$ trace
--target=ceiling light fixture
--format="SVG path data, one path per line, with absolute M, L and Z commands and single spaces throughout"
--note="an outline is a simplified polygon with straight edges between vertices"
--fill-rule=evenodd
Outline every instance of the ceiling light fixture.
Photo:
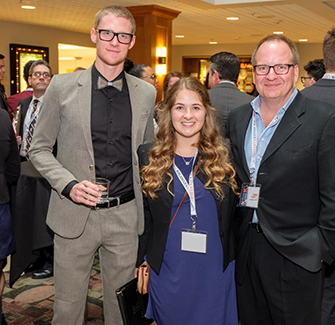
M 299 42 L 308 42 L 308 39 L 299 39 Z
M 209 44 L 217 44 L 219 42 L 215 41 L 210 41 Z
M 22 5 L 21 8 L 24 9 L 36 9 L 36 7 L 34 6 L 26 5 Z
M 235 21 L 240 19 L 237 17 L 226 17 L 226 20 Z
M 184 35 L 175 35 L 176 38 L 184 38 Z
M 280 35 L 285 33 L 281 31 L 276 31 L 272 33 L 275 34 Z

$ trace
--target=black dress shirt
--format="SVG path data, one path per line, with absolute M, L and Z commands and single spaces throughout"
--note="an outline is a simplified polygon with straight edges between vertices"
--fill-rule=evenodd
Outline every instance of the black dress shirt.
M 127 85 L 124 70 L 111 82 L 121 79 L 123 80 L 123 86 L 121 92 L 112 86 L 108 86 L 102 89 L 98 89 L 98 77 L 104 78 L 99 72 L 93 64 L 92 73 L 92 92 L 91 115 L 91 130 L 96 172 L 96 177 L 102 177 L 111 180 L 110 189 L 110 196 L 119 196 L 133 190 L 132 160 L 131 135 L 132 117 L 128 86 Z

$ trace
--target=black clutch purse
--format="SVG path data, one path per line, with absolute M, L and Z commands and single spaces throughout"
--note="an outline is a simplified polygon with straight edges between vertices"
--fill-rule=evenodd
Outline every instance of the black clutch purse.
M 137 290 L 137 278 L 135 278 L 116 290 L 116 294 L 124 325 L 149 325 L 153 323 L 153 319 L 148 319 L 144 317 L 146 310 L 148 302 L 148 294 L 144 295 L 139 294 Z

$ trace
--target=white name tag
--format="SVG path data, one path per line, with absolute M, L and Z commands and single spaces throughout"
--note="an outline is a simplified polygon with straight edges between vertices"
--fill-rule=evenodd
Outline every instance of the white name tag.
M 181 250 L 183 251 L 187 251 L 206 254 L 207 242 L 207 233 L 198 231 L 193 232 L 191 229 L 182 229 L 181 236 Z
M 257 184 L 256 186 L 251 186 L 248 184 L 242 184 L 242 190 L 240 202 L 240 207 L 248 207 L 257 209 L 258 207 L 260 191 L 260 185 Z

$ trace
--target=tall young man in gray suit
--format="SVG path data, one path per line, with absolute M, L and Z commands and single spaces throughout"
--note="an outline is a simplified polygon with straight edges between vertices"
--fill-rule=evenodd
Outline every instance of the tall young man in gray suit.
M 31 160 L 37 169 L 50 183 L 53 189 L 51 196 L 47 220 L 48 225 L 55 233 L 54 248 L 55 252 L 54 261 L 55 290 L 54 315 L 53 324 L 81 325 L 83 323 L 85 304 L 91 268 L 96 250 L 99 249 L 104 293 L 104 316 L 106 325 L 122 324 L 115 295 L 115 289 L 133 278 L 137 251 L 138 234 L 143 233 L 144 221 L 138 162 L 136 151 L 139 145 L 153 140 L 153 114 L 156 90 L 149 84 L 124 72 L 123 65 L 128 52 L 135 44 L 135 21 L 129 11 L 123 7 L 115 5 L 101 9 L 96 15 L 95 26 L 91 30 L 91 39 L 96 45 L 97 53 L 96 60 L 92 67 L 84 71 L 54 77 L 46 93 L 36 128 L 31 149 Z M 91 182 L 96 177 L 102 177 L 111 180 L 108 203 L 100 204 L 98 187 Z M 52 156 L 52 148 L 57 138 L 58 149 L 57 159 Z
M 219 52 L 210 57 L 209 80 L 210 89 L 209 94 L 212 106 L 217 109 L 217 117 L 220 128 L 221 134 L 224 138 L 226 134 L 226 127 L 227 117 L 230 112 L 237 107 L 251 102 L 253 97 L 239 90 L 236 85 L 240 70 L 240 62 L 238 58 L 235 54 L 228 52 Z
M 307 99 L 293 86 L 299 76 L 299 57 L 294 43 L 282 35 L 271 35 L 260 41 L 252 56 L 253 76 L 259 96 L 248 105 L 244 105 L 232 111 L 228 118 L 228 133 L 232 146 L 238 180 L 242 190 L 240 206 L 237 210 L 238 230 L 238 247 L 236 263 L 236 274 L 239 310 L 242 325 L 319 325 L 321 320 L 321 302 L 323 278 L 323 261 L 330 265 L 335 257 L 335 124 L 335 107 L 327 103 Z
M 326 70 L 326 74 L 318 81 L 313 85 L 305 89 L 301 92 L 305 97 L 319 100 L 327 102 L 335 106 L 335 27 L 333 29 L 327 32 L 324 38 L 323 47 L 323 53 Z M 326 265 L 324 284 L 324 290 L 322 300 L 322 325 L 331 325 L 335 324 L 335 261 L 330 265 Z

